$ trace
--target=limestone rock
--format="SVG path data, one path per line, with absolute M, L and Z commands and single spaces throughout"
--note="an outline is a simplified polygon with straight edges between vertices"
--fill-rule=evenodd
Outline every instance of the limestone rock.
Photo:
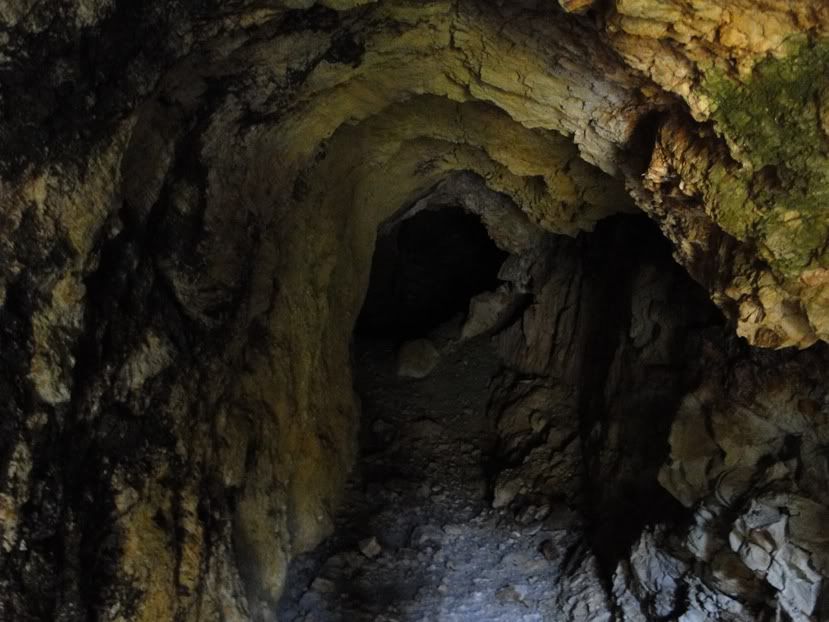
M 596 0 L 559 0 L 559 2 L 565 11 L 576 13 L 584 12 L 593 6 Z

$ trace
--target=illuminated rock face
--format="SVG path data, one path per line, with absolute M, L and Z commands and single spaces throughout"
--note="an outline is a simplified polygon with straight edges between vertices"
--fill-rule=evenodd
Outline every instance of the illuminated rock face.
M 828 97 L 827 44 L 829 9 L 823 0 L 734 1 L 495 2 L 312 0 L 35 3 L 13 0 L 0 7 L 0 420 L 0 617 L 4 619 L 209 620 L 269 619 L 281 591 L 287 562 L 327 534 L 355 452 L 358 413 L 349 373 L 349 341 L 367 286 L 378 225 L 437 191 L 484 218 L 505 252 L 533 246 L 528 227 L 573 236 L 611 215 L 643 211 L 671 242 L 675 259 L 708 293 L 735 332 L 757 348 L 807 347 L 829 337 Z M 690 622 L 713 610 L 740 620 L 776 603 L 794 619 L 821 619 L 828 565 L 825 539 L 827 415 L 824 345 L 802 352 L 760 352 L 729 342 L 698 354 L 709 371 L 670 412 L 670 455 L 649 476 L 696 514 L 690 531 L 646 530 L 610 578 L 613 614 L 641 620 L 674 612 Z M 552 372 L 541 354 L 553 331 L 529 308 L 526 355 L 539 377 Z M 665 609 L 669 584 L 688 613 Z M 594 452 L 600 463 L 624 444 Z

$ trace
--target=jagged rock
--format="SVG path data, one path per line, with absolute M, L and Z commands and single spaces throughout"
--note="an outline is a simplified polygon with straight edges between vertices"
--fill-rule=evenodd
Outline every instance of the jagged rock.
M 576 552 L 575 559 L 571 564 L 572 572 L 566 572 L 562 580 L 566 587 L 562 591 L 563 596 L 558 601 L 559 610 L 566 619 L 575 622 L 586 622 L 590 620 L 596 620 L 602 622 L 610 622 L 613 618 L 609 605 L 610 598 L 605 589 L 599 573 L 598 563 L 593 555 L 585 552 Z
M 461 332 L 461 339 L 469 339 L 481 335 L 497 331 L 511 318 L 521 303 L 522 296 L 510 292 L 504 289 L 500 288 L 493 292 L 486 292 L 475 297 L 470 302 L 469 311 Z
M 729 537 L 731 548 L 738 553 L 746 568 L 750 569 L 780 591 L 784 608 L 794 617 L 813 615 L 825 596 L 822 585 L 824 580 L 817 569 L 823 567 L 824 553 L 813 555 L 810 549 L 826 541 L 825 528 L 827 513 L 826 507 L 809 500 L 788 495 L 783 497 L 762 497 L 753 500 L 745 513 L 738 518 Z
M 634 620 L 645 620 L 669 616 L 679 608 L 681 603 L 683 583 L 682 579 L 689 569 L 688 565 L 668 552 L 660 541 L 664 539 L 664 531 L 645 531 L 630 552 L 629 559 L 621 563 L 617 568 L 614 575 L 614 598 L 621 604 L 626 616 Z

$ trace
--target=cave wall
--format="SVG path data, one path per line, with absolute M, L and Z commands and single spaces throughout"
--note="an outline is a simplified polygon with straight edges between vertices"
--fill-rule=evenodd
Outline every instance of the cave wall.
M 739 340 L 706 295 L 672 260 L 664 238 L 634 217 L 613 217 L 574 239 L 550 236 L 512 262 L 524 267 L 522 282 L 530 283 L 531 301 L 515 322 L 494 336 L 506 368 L 496 381 L 489 410 L 498 434 L 492 504 L 510 509 L 518 520 L 542 507 L 555 507 L 557 524 L 580 536 L 562 580 L 568 583 L 561 609 L 566 619 L 649 620 L 760 620 L 782 615 L 798 621 L 826 617 L 824 531 L 828 474 L 825 458 L 817 458 L 826 443 L 827 353 L 823 345 L 803 351 L 760 351 Z
M 289 558 L 325 535 L 353 454 L 356 411 L 348 369 L 348 339 L 365 290 L 377 225 L 402 207 L 414 203 L 456 171 L 473 171 L 547 231 L 573 235 L 611 214 L 643 209 L 673 243 L 674 255 L 750 342 L 763 347 L 807 346 L 827 336 L 825 177 L 825 38 L 829 12 L 821 1 L 765 2 L 760 12 L 747 0 L 722 9 L 717 2 L 500 2 L 311 1 L 122 3 L 113 1 L 46 3 L 17 0 L 0 7 L 0 109 L 0 334 L 2 402 L 0 449 L 0 615 L 10 619 L 268 619 Z M 699 477 L 681 500 L 706 498 Z M 815 418 L 826 412 L 819 396 L 806 398 Z M 667 470 L 663 482 L 682 481 Z

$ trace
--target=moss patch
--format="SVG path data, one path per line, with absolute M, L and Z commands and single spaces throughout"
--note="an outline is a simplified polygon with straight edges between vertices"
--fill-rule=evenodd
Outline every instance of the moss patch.
M 743 239 L 750 237 L 760 241 L 761 251 L 772 266 L 784 276 L 794 276 L 810 265 L 829 266 L 826 242 L 829 232 L 829 141 L 821 120 L 822 109 L 829 105 L 829 40 L 811 42 L 800 40 L 789 42 L 791 52 L 784 58 L 767 59 L 758 64 L 748 80 L 741 82 L 716 70 L 708 71 L 702 87 L 714 103 L 713 119 L 719 132 L 732 144 L 734 154 L 745 166 L 738 172 L 711 171 L 711 201 L 715 217 L 727 231 Z

